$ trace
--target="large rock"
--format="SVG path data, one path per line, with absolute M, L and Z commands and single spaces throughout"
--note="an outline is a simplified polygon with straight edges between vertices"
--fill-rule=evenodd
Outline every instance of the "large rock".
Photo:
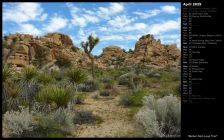
M 96 63 L 98 67 L 103 68 L 109 68 L 107 67 L 113 68 L 121 66 L 125 59 L 125 55 L 126 55 L 120 47 L 116 46 L 109 46 L 105 48 L 104 48 L 102 53 L 98 58 Z
M 72 47 L 74 47 L 72 41 L 69 36 L 64 34 L 58 33 L 50 33 L 46 35 L 41 37 L 34 37 L 30 35 L 22 34 L 13 34 L 8 36 L 6 40 L 3 41 L 8 45 L 4 46 L 3 55 L 3 63 L 5 64 L 9 64 L 13 66 L 17 69 L 20 69 L 27 66 L 33 66 L 33 60 L 35 60 L 36 51 L 35 47 L 39 47 L 47 51 L 46 60 L 46 64 L 50 62 L 54 62 L 56 59 L 60 58 L 64 58 L 70 60 L 74 65 L 86 67 L 89 65 L 90 61 L 86 54 L 81 50 L 77 48 L 76 47 L 76 52 L 72 51 Z
M 33 66 L 34 59 L 36 63 L 37 51 L 38 47 L 43 49 L 47 52 L 46 57 L 47 61 L 43 64 L 52 64 L 59 58 L 64 58 L 70 60 L 74 66 L 78 67 L 91 68 L 91 62 L 87 55 L 84 51 L 74 46 L 72 41 L 69 36 L 61 33 L 50 33 L 46 35 L 39 37 L 34 37 L 30 35 L 16 33 L 18 34 L 12 34 L 7 37 L 3 39 L 3 55 L 2 59 L 4 64 L 10 64 L 14 66 L 18 69 L 28 66 Z M 103 49 L 103 53 L 95 58 L 95 63 L 97 67 L 102 68 L 111 68 L 130 67 L 135 66 L 139 64 L 143 64 L 149 67 L 158 68 L 162 68 L 167 66 L 176 67 L 180 64 L 180 51 L 175 44 L 167 45 L 161 44 L 160 40 L 156 40 L 151 34 L 143 36 L 136 42 L 134 52 L 124 52 L 120 47 L 116 46 L 109 46 Z
M 161 44 L 161 41 L 159 40 L 154 39 L 154 36 L 149 34 L 144 36 L 143 36 L 137 41 L 135 45 L 135 49 L 133 55 L 129 56 L 125 61 L 126 65 L 130 65 L 135 64 L 144 63 L 145 65 L 159 67 L 164 67 L 172 65 L 172 66 L 176 66 L 179 64 L 177 63 L 180 59 L 180 50 L 175 46 L 177 45 L 167 45 Z

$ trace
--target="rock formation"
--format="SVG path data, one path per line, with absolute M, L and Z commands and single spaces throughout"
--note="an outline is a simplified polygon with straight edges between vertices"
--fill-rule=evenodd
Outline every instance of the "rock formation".
M 173 66 L 178 66 L 178 63 L 180 59 L 180 50 L 175 46 L 177 45 L 167 45 L 161 44 L 161 41 L 159 40 L 154 39 L 154 36 L 149 34 L 144 36 L 143 36 L 137 41 L 135 45 L 135 49 L 133 55 L 129 56 L 125 61 L 126 65 L 129 65 L 143 63 L 147 66 L 156 66 L 160 67 Z
M 59 58 L 64 58 L 70 60 L 75 66 L 89 68 L 90 61 L 84 51 L 74 46 L 72 41 L 69 36 L 64 34 L 58 33 L 50 33 L 44 36 L 40 37 L 34 37 L 30 35 L 16 33 L 3 38 L 3 64 L 9 64 L 14 66 L 18 70 L 24 67 L 29 66 L 36 66 L 34 62 L 37 58 L 38 54 L 37 46 L 38 47 L 44 50 L 46 54 L 46 60 L 42 63 L 52 65 Z M 161 44 L 160 40 L 154 39 L 153 35 L 144 35 L 136 42 L 134 51 L 131 53 L 124 52 L 120 47 L 116 46 L 109 46 L 103 49 L 102 54 L 96 57 L 96 66 L 100 68 L 117 68 L 136 65 L 137 64 L 144 64 L 145 66 L 164 67 L 169 66 L 173 67 L 177 67 L 180 63 L 180 58 L 181 56 L 180 51 L 175 44 L 167 45 Z
M 18 71 L 22 68 L 26 66 L 35 66 L 33 62 L 34 62 L 36 58 L 35 55 L 37 50 L 34 48 L 38 47 L 47 51 L 46 60 L 44 63 L 46 63 L 54 61 L 58 58 L 64 58 L 69 60 L 75 65 L 79 65 L 85 67 L 87 67 L 89 60 L 84 52 L 83 53 L 80 49 L 73 46 L 72 40 L 71 40 L 69 36 L 64 34 L 58 33 L 51 33 L 39 38 L 38 37 L 34 38 L 33 36 L 24 34 L 20 34 L 16 33 L 18 34 L 9 35 L 7 38 L 3 40 L 4 44 L 3 55 L 3 64 L 9 64 L 15 67 Z
M 102 54 L 98 57 L 97 62 L 97 66 L 103 68 L 109 68 L 107 67 L 113 68 L 118 67 L 122 65 L 123 65 L 123 63 L 125 59 L 125 55 L 126 55 L 120 47 L 116 46 L 109 46 L 105 48 L 104 47 Z

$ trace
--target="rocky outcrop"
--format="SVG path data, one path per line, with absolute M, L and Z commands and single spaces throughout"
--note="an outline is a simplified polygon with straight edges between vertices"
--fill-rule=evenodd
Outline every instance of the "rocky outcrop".
M 70 60 L 74 66 L 81 67 L 89 68 L 91 66 L 91 62 L 87 55 L 84 51 L 74 46 L 72 41 L 69 36 L 64 34 L 58 33 L 50 33 L 46 35 L 41 37 L 34 37 L 30 35 L 22 34 L 13 34 L 3 38 L 3 63 L 12 65 L 18 70 L 24 67 L 29 66 L 35 66 L 34 61 L 39 61 L 37 60 L 38 52 L 38 47 L 44 50 L 46 58 L 46 62 L 43 62 L 53 67 L 54 62 L 59 58 L 64 58 Z M 117 68 L 136 65 L 139 64 L 143 64 L 146 66 L 162 68 L 167 66 L 176 67 L 180 64 L 180 58 L 181 56 L 180 51 L 175 44 L 167 45 L 161 44 L 160 40 L 156 40 L 153 35 L 148 34 L 143 36 L 136 42 L 134 52 L 125 52 L 118 46 L 109 46 L 103 49 L 103 53 L 95 58 L 95 63 L 97 67 L 102 68 Z
M 98 67 L 103 68 L 109 68 L 107 67 L 113 68 L 117 67 L 122 66 L 125 59 L 125 55 L 126 55 L 120 47 L 116 46 L 109 46 L 105 48 L 104 48 L 102 53 L 98 58 L 96 63 Z
M 30 66 L 35 66 L 33 62 L 37 59 L 36 54 L 37 48 L 40 48 L 47 52 L 45 56 L 46 56 L 46 64 L 50 62 L 54 61 L 59 58 L 64 58 L 69 60 L 75 65 L 79 65 L 85 67 L 89 65 L 90 61 L 85 53 L 79 49 L 75 47 L 74 46 L 69 36 L 64 34 L 58 33 L 50 33 L 44 36 L 34 38 L 33 36 L 24 34 L 16 34 L 10 35 L 6 38 L 2 41 L 4 41 L 3 58 L 3 63 L 5 64 L 9 64 L 13 66 L 18 70 L 22 69 L 23 67 Z
M 180 50 L 175 46 L 177 45 L 167 45 L 161 44 L 161 41 L 159 40 L 154 39 L 154 36 L 149 34 L 144 36 L 143 36 L 136 42 L 135 47 L 134 53 L 126 59 L 125 64 L 128 65 L 143 63 L 147 66 L 155 66 L 160 67 L 173 66 L 177 66 L 180 59 Z

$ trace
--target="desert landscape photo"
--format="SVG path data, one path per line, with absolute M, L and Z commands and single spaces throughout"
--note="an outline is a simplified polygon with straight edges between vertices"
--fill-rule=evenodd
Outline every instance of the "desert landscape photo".
M 181 127 L 181 105 L 180 101 L 181 81 L 180 11 L 180 3 L 168 2 L 140 2 L 136 3 L 132 2 L 120 3 L 110 2 L 89 3 L 79 2 L 70 3 L 62 2 L 58 3 L 52 2 L 46 3 L 4 2 L 2 16 L 3 31 L 2 36 L 2 119 L 2 137 L 25 138 L 96 138 L 100 137 L 117 138 L 143 138 L 166 137 L 180 137 Z

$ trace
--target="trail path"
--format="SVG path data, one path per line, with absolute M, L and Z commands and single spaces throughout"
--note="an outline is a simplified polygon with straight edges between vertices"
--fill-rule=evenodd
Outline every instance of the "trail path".
M 119 99 L 121 95 L 104 97 L 100 96 L 99 97 L 98 99 L 94 99 L 92 98 L 93 94 L 89 94 L 82 105 L 78 105 L 77 108 L 78 111 L 81 110 L 91 111 L 93 114 L 98 116 L 102 118 L 103 122 L 99 124 L 83 124 L 76 128 L 76 137 L 141 137 L 142 129 L 129 115 L 128 117 L 128 108 L 125 108 L 119 105 Z M 120 87 L 118 88 L 123 88 L 122 91 L 126 87 Z

